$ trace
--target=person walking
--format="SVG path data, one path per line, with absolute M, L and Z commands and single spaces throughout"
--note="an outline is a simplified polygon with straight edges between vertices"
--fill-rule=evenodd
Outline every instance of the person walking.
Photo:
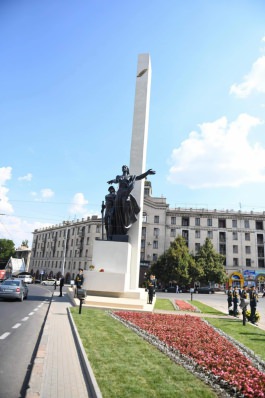
M 228 313 L 230 316 L 230 311 L 232 310 L 233 302 L 233 295 L 232 288 L 233 287 L 229 286 L 227 294 L 228 308 Z
M 254 285 L 252 285 L 251 288 L 249 295 L 250 303 L 250 309 L 251 311 L 250 316 L 250 320 L 252 324 L 256 324 L 256 310 L 258 299 L 258 295 L 257 293 Z
M 60 286 L 59 284 L 60 288 L 60 293 L 59 297 L 62 297 L 62 291 L 64 284 L 64 277 L 63 275 L 60 279 Z
M 234 317 L 238 317 L 238 309 L 239 297 L 238 293 L 237 288 L 235 285 L 232 293 L 233 303 L 233 313 Z

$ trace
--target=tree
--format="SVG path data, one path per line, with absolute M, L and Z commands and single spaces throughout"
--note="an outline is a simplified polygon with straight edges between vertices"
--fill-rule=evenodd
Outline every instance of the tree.
M 14 256 L 15 252 L 15 245 L 13 241 L 11 240 L 4 239 L 0 239 L 0 268 L 3 269 L 11 256 Z
M 201 271 L 199 267 L 196 267 L 195 261 L 189 253 L 188 247 L 187 247 L 185 239 L 180 236 L 178 236 L 171 244 L 169 248 L 163 255 L 158 258 L 157 262 L 152 265 L 151 271 L 161 283 L 167 285 L 169 281 L 175 281 L 180 285 L 186 285 L 191 283 L 192 279 L 197 279 L 201 275 Z
M 23 240 L 21 246 L 27 247 L 28 249 L 28 240 Z
M 223 266 L 225 258 L 224 256 L 216 252 L 210 239 L 206 238 L 204 245 L 200 249 L 198 256 L 196 258 L 196 264 L 203 270 L 203 274 L 197 279 L 201 282 L 207 285 L 211 282 L 220 283 L 224 283 L 227 277 Z

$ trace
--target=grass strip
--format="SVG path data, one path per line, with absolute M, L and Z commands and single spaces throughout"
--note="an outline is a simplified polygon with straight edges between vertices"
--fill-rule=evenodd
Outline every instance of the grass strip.
M 159 298 L 157 298 L 155 304 L 154 309 L 159 310 L 164 310 L 175 311 L 175 308 L 171 300 L 167 299 Z
M 107 311 L 98 309 L 82 308 L 82 314 L 78 314 L 78 307 L 72 307 L 71 312 L 88 358 L 103 396 L 107 398 L 168 398 L 173 396 L 177 398 L 189 397 L 190 398 L 210 398 L 217 397 L 216 393 L 208 386 L 195 377 L 185 369 L 171 361 L 168 357 L 159 351 L 128 328 L 108 315 Z
M 216 315 L 225 316 L 226 314 L 205 304 L 201 303 L 200 301 L 192 300 L 187 300 L 190 304 L 198 308 L 203 314 Z

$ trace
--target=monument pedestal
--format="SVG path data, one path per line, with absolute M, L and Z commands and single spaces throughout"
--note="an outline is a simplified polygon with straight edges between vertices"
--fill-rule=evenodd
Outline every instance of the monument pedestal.
M 93 248 L 93 257 L 92 261 L 95 268 L 93 271 L 84 271 L 84 282 L 83 287 L 87 292 L 88 295 L 111 297 L 122 297 L 140 299 L 143 293 L 141 288 L 134 291 L 130 290 L 130 273 L 131 251 L 131 244 L 127 242 L 105 241 L 95 240 Z M 104 272 L 99 272 L 101 268 Z

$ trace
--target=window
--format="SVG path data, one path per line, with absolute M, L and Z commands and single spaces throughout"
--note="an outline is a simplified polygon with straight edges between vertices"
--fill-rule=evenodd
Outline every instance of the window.
M 182 226 L 189 226 L 189 217 L 182 217 Z
M 195 233 L 195 238 L 200 238 L 200 230 L 196 230 Z
M 237 228 L 237 220 L 232 220 L 232 228 Z
M 238 258 L 233 258 L 233 266 L 238 266 Z
M 171 225 L 176 225 L 176 217 L 171 217 Z
M 245 246 L 245 253 L 247 254 L 251 254 L 251 246 Z
M 233 253 L 237 254 L 238 252 L 238 245 L 233 245 Z
M 245 233 L 245 239 L 246 241 L 250 241 L 250 233 Z
M 200 218 L 195 218 L 195 226 L 200 226 Z
M 154 237 L 158 238 L 159 236 L 159 228 L 154 228 Z
M 195 253 L 198 254 L 200 250 L 200 243 L 195 243 Z
M 218 227 L 221 228 L 226 228 L 226 219 L 218 219 Z
M 160 216 L 156 215 L 154 217 L 154 223 L 159 223 L 159 217 Z
M 212 226 L 212 220 L 213 219 L 209 218 L 207 220 L 207 226 Z
M 238 240 L 238 233 L 236 232 L 232 232 L 232 239 L 234 240 Z
M 262 230 L 263 228 L 263 222 L 261 221 L 256 221 L 256 230 Z
M 250 227 L 249 220 L 244 220 L 244 226 L 245 228 L 249 228 Z
M 219 249 L 219 253 L 223 255 L 226 255 L 226 245 L 224 244 L 220 244 Z
M 101 226 L 100 225 L 96 225 L 96 233 L 99 233 L 100 232 L 100 228 Z
M 174 228 L 170 230 L 170 237 L 176 237 L 176 229 Z
M 247 257 L 246 262 L 246 267 L 251 267 L 251 259 L 248 259 Z
M 153 249 L 158 249 L 158 242 L 159 241 L 155 240 L 153 242 Z
M 188 240 L 189 235 L 189 231 L 187 230 L 183 230 L 182 233 L 182 237 L 187 240 Z
M 143 212 L 142 217 L 142 222 L 145 223 L 147 222 L 147 213 L 145 212 Z
M 257 244 L 262 244 L 263 246 L 263 239 L 264 241 L 263 234 L 257 234 Z
M 258 257 L 264 257 L 264 247 L 262 246 L 258 246 Z
M 141 248 L 145 248 L 145 242 L 146 242 L 143 238 L 141 241 Z
M 260 268 L 264 268 L 264 259 L 258 259 L 258 267 Z
M 92 229 L 90 227 L 92 226 L 88 225 L 87 230 L 88 233 L 90 233 L 90 229 Z
M 89 243 L 89 237 L 87 237 L 86 242 L 87 246 Z
M 155 253 L 153 253 L 153 262 L 157 261 L 158 255 Z
M 146 237 L 146 227 L 142 227 L 142 237 Z
M 224 232 L 219 232 L 219 238 L 220 242 L 225 242 L 226 240 L 226 233 Z
M 213 231 L 207 231 L 207 236 L 209 239 L 213 239 Z

